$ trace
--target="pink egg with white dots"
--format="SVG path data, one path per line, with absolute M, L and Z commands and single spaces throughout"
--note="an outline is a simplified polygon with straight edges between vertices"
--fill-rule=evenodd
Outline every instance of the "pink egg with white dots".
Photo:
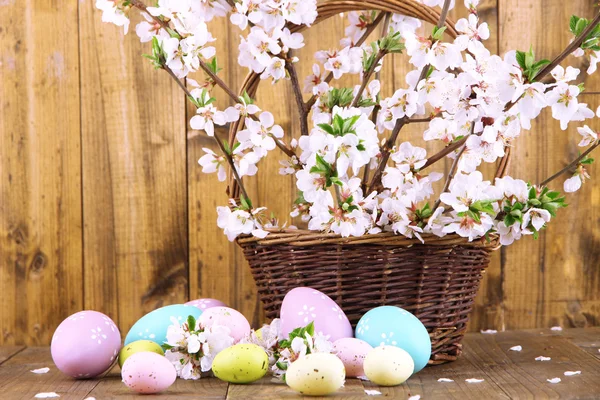
M 347 317 L 341 308 L 329 297 L 320 291 L 307 287 L 298 287 L 288 292 L 283 300 L 280 313 L 281 325 L 281 333 L 285 338 L 296 328 L 303 327 L 312 322 L 314 323 L 315 332 L 329 336 L 329 340 L 333 342 L 338 339 L 353 337 L 353 332 L 352 327 Z
M 193 300 L 186 303 L 184 304 L 194 306 L 202 310 L 203 311 L 209 308 L 216 307 L 226 307 L 226 304 L 219 300 L 210 298 L 202 298 L 194 300 Z
M 207 328 L 216 325 L 228 327 L 230 330 L 230 336 L 233 337 L 236 343 L 249 334 L 251 329 L 248 320 L 241 313 L 234 309 L 227 307 L 212 307 L 203 312 L 200 316 L 198 320 L 202 325 L 203 327 Z
M 59 325 L 53 336 L 51 344 L 51 354 L 54 362 L 59 370 L 66 374 L 78 379 L 85 379 L 97 376 L 108 370 L 115 361 L 121 347 L 121 338 L 119 330 L 114 322 L 106 315 L 95 311 L 88 310 L 78 312 L 70 316 Z

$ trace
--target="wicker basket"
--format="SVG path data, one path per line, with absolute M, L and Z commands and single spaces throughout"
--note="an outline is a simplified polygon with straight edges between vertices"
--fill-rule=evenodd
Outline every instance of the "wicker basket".
M 478 288 L 493 251 L 499 247 L 497 238 L 472 242 L 453 234 L 442 238 L 430 235 L 424 235 L 425 243 L 389 233 L 347 238 L 332 234 L 300 230 L 276 230 L 263 239 L 246 236 L 238 238 L 237 242 L 248 261 L 268 318 L 277 318 L 284 295 L 295 287 L 308 286 L 324 292 L 340 305 L 354 326 L 365 312 L 380 305 L 395 305 L 410 311 L 420 319 L 429 331 L 432 342 L 431 365 L 455 360 L 461 353 L 461 343 Z M 356 1 L 335 0 L 319 3 L 316 24 L 342 12 L 357 10 L 376 10 L 407 15 L 434 24 L 438 22 L 440 15 L 436 10 L 411 0 L 374 0 Z M 240 91 L 255 95 L 260 80 L 257 74 L 251 73 L 247 77 Z M 232 179 L 227 193 L 234 198 L 239 198 L 239 188 Z M 230 143 L 242 127 L 240 122 L 231 126 Z M 456 36 L 454 24 L 448 20 L 446 33 L 452 37 Z M 508 164 L 506 159 L 500 166 L 498 175 L 503 176 Z M 290 26 L 291 31 L 301 31 L 302 27 Z

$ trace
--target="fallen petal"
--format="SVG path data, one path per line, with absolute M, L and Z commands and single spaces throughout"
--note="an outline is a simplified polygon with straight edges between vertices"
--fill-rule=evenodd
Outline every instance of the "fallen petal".
M 550 361 L 551 359 L 551 357 L 540 356 L 535 358 L 536 361 Z
M 509 350 L 513 351 L 517 351 L 518 352 L 522 351 L 522 346 L 520 345 L 516 345 L 518 346 L 514 346 L 509 349 Z
M 446 378 L 440 378 L 436 381 L 441 382 L 454 382 L 454 380 Z
M 41 399 L 48 398 L 55 398 L 60 397 L 57 393 L 53 392 L 41 392 L 43 393 L 39 393 L 34 396 L 36 398 L 43 398 Z
M 357 379 L 364 381 L 371 381 L 365 376 L 358 376 Z
M 50 369 L 48 367 L 45 367 L 43 368 L 36 369 L 29 371 L 36 374 L 44 374 L 48 372 L 49 372 Z
M 468 383 L 479 383 L 484 381 L 484 379 L 471 378 L 464 380 Z
M 416 395 L 409 397 L 408 400 L 420 400 L 421 396 L 419 395 Z
M 554 383 L 553 384 L 561 382 L 561 379 L 557 377 L 556 378 L 548 379 L 546 380 L 550 383 Z
M 497 330 L 489 329 L 485 330 L 481 330 L 481 333 L 484 334 L 496 334 L 497 332 Z
M 570 376 L 577 375 L 581 374 L 581 371 L 565 371 L 564 374 L 566 376 Z
M 377 395 L 381 395 L 382 393 L 376 390 L 369 390 L 365 389 L 365 393 L 368 395 L 373 396 Z
M 560 326 L 553 326 L 552 328 L 551 326 L 551 331 L 561 331 L 564 329 Z

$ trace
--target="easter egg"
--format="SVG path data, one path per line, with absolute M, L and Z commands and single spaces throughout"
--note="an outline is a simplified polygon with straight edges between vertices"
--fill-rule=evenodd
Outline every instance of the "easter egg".
M 164 352 L 161 346 L 154 342 L 149 340 L 139 340 L 131 343 L 123 347 L 119 353 L 118 360 L 119 366 L 122 367 L 127 358 L 136 353 L 145 351 L 149 352 L 153 352 L 160 355 L 164 356 Z
M 333 342 L 338 339 L 353 336 L 352 326 L 345 314 L 341 309 L 331 298 L 319 291 L 308 287 L 300 287 L 292 290 L 287 293 L 283 300 L 280 313 L 281 323 L 281 333 L 284 337 L 288 336 L 290 332 L 297 328 L 305 326 L 311 322 L 314 322 L 315 332 L 329 335 L 329 340 Z
M 323 353 L 313 353 L 300 358 L 291 364 L 287 369 L 285 378 L 286 382 L 291 389 L 304 395 L 315 396 L 324 396 L 335 392 L 343 386 L 345 378 L 345 373 L 344 366 L 341 360 L 333 354 Z
M 54 333 L 51 343 L 51 354 L 54 362 L 60 371 L 75 378 L 89 378 L 97 376 L 106 371 L 114 362 L 121 346 L 121 338 L 119 330 L 113 321 L 107 316 L 99 312 L 87 310 L 72 314 L 60 324 Z
M 141 318 L 132 326 L 125 339 L 125 346 L 135 341 L 144 339 L 149 340 L 161 345 L 166 341 L 167 328 L 172 324 L 171 318 L 175 318 L 181 324 L 185 322 L 190 314 L 197 319 L 203 312 L 196 307 L 179 304 L 177 305 L 171 305 L 159 308 L 147 314 Z
M 220 379 L 232 383 L 248 383 L 253 382 L 263 377 L 267 372 L 269 368 L 269 361 L 267 353 L 259 346 L 252 344 L 238 344 L 220 351 L 215 357 L 213 361 L 212 370 L 215 376 Z
M 373 309 L 364 314 L 357 325 L 356 330 L 356 337 L 367 342 L 374 347 L 385 345 L 397 346 L 409 353 L 414 362 L 416 373 L 426 366 L 431 355 L 431 341 L 428 333 L 425 327 L 416 316 L 398 307 L 390 306 L 382 306 Z
M 186 303 L 184 304 L 194 306 L 202 310 L 203 311 L 209 308 L 213 307 L 226 306 L 226 304 L 219 300 L 210 298 L 202 298 L 194 300 L 193 300 Z
M 246 318 L 238 311 L 228 307 L 224 307 L 212 307 L 203 312 L 198 321 L 206 328 L 214 325 L 218 325 L 228 327 L 230 330 L 230 336 L 234 338 L 234 342 L 238 342 L 243 338 L 250 333 L 250 325 Z
M 398 347 L 392 346 L 380 346 L 370 351 L 367 355 L 363 365 L 365 374 L 369 380 L 378 385 L 385 386 L 395 386 L 404 383 L 412 374 L 414 370 L 414 363 L 409 353 Z
M 163 391 L 172 385 L 178 376 L 175 368 L 167 358 L 153 352 L 139 352 L 132 355 L 124 362 L 121 373 L 123 382 L 131 389 L 139 393 L 146 394 L 151 394 Z
M 346 377 L 357 377 L 365 375 L 363 367 L 363 363 L 366 356 L 373 348 L 366 342 L 362 340 L 354 338 L 342 338 L 337 340 L 333 343 L 334 349 L 333 353 L 343 362 L 346 372 Z

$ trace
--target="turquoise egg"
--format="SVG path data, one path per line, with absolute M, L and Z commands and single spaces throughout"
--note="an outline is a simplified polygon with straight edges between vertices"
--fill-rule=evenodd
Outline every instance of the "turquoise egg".
M 196 307 L 180 304 L 163 307 L 155 310 L 145 315 L 136 322 L 129 331 L 124 342 L 125 346 L 137 340 L 149 340 L 161 345 L 166 341 L 166 336 L 168 328 L 172 323 L 171 318 L 173 317 L 178 320 L 180 324 L 184 323 L 190 314 L 197 319 L 202 314 L 202 310 Z
M 431 342 L 430 337 L 425 327 L 417 317 L 401 308 L 393 306 L 382 306 L 372 309 L 363 315 L 356 327 L 355 337 L 368 343 L 373 347 L 377 347 L 383 345 L 389 345 L 398 347 L 408 352 L 414 361 L 414 373 L 425 367 L 431 355 Z

